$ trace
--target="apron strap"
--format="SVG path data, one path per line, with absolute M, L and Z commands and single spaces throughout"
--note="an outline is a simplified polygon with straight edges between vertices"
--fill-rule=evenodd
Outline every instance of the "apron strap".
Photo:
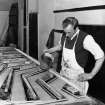
M 74 50 L 75 48 L 75 46 L 77 42 L 79 34 L 77 34 L 77 37 L 73 47 Z

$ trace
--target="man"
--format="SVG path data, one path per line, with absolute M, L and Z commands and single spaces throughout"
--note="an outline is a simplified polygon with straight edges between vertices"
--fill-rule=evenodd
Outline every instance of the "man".
M 92 36 L 80 30 L 78 26 L 78 20 L 74 17 L 68 17 L 62 22 L 63 30 L 64 30 L 66 34 L 65 36 L 63 35 L 61 39 L 59 44 L 56 46 L 50 49 L 45 50 L 44 52 L 47 53 L 51 53 L 60 50 L 62 50 L 62 68 L 60 74 L 70 79 L 76 80 L 77 81 L 81 83 L 84 82 L 86 86 L 87 84 L 86 80 L 87 81 L 91 79 L 97 74 L 101 67 L 104 61 L 104 53 L 100 46 L 96 43 Z M 94 67 L 90 73 L 86 73 L 84 72 L 84 68 L 86 64 L 87 60 L 88 51 L 93 55 L 96 61 Z M 85 88 L 85 93 L 87 93 L 88 85 L 86 89 Z

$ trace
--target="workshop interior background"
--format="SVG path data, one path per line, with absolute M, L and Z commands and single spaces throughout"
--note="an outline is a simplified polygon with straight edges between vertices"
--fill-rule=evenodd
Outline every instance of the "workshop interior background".
M 90 34 L 92 34 L 96 41 L 99 43 L 105 53 L 105 38 L 104 40 L 105 34 L 105 4 L 104 0 L 53 0 L 0 0 L 0 41 L 2 41 L 3 39 L 3 43 L 0 42 L 1 46 L 7 46 L 11 44 L 12 43 L 16 45 L 16 47 L 20 49 L 36 59 L 41 60 L 40 57 L 46 44 L 49 34 L 52 29 L 62 29 L 61 24 L 62 20 L 66 17 L 69 16 L 73 16 L 77 17 L 80 23 L 80 28 Z M 103 66 L 98 74 L 92 79 L 94 80 L 89 81 L 90 83 L 89 93 L 90 95 L 95 97 L 104 102 L 105 102 L 105 61 L 103 65 Z M 92 64 L 92 66 L 87 66 L 87 71 L 89 72 L 94 64 L 94 60 L 90 53 L 90 55 L 88 65 Z M 59 36 L 58 34 L 58 38 L 59 40 Z

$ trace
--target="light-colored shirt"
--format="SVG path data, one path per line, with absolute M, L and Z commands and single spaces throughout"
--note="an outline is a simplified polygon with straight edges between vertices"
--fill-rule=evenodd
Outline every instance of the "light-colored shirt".
M 91 35 L 87 35 L 84 40 L 83 45 L 84 49 L 89 50 L 87 51 L 91 52 L 92 56 L 93 55 L 95 59 L 98 59 L 104 57 L 104 53 L 100 46 L 98 44 Z

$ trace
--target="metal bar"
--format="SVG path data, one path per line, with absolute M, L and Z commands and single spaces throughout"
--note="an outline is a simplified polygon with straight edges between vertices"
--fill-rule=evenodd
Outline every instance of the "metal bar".
M 11 93 L 11 100 L 14 101 L 25 101 L 26 99 L 25 90 L 24 89 L 20 75 L 21 74 L 15 73 L 14 72 L 13 85 Z
M 13 75 L 13 70 L 12 68 L 9 74 L 6 86 L 4 91 L 7 92 L 8 92 L 10 85 Z
M 37 79 L 36 82 L 37 83 L 48 93 L 51 97 L 58 100 L 61 99 L 66 98 L 64 96 L 57 91 L 51 87 L 41 79 Z
M 0 89 L 1 87 L 9 73 L 10 73 L 11 68 L 7 68 L 7 70 L 6 68 L 4 72 L 0 74 Z
M 30 91 L 30 93 L 27 93 L 31 95 L 31 97 L 30 95 L 31 99 L 36 100 L 40 99 L 39 98 L 35 90 L 33 90 L 33 89 L 27 78 L 23 75 L 21 75 L 22 78 L 27 87 L 28 87 L 29 91 L 28 92 Z M 27 98 L 28 98 L 28 97 L 27 96 Z

